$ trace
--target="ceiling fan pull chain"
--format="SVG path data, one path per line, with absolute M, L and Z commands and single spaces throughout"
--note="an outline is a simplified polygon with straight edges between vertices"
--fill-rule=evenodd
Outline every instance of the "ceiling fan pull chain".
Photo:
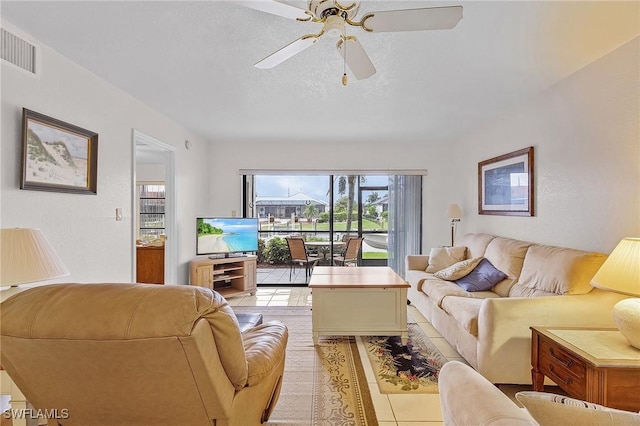
M 348 82 L 348 79 L 346 71 L 346 65 L 347 45 L 346 34 L 346 30 L 343 30 L 343 36 L 342 34 L 343 42 L 343 47 L 344 51 L 343 58 L 343 73 L 342 82 L 343 86 L 346 86 Z

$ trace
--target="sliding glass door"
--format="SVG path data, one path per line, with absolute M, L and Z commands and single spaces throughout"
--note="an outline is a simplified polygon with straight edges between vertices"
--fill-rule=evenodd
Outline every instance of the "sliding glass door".
M 378 186 L 360 185 L 358 193 L 358 227 L 360 231 L 360 236 L 363 237 L 363 244 L 361 252 L 361 264 L 364 266 L 386 266 L 388 257 L 388 185 Z
M 390 204 L 392 189 L 401 190 L 402 186 L 392 185 L 396 176 L 361 174 L 294 175 L 283 173 L 281 174 L 253 174 L 244 176 L 244 216 L 259 218 L 260 227 L 260 250 L 258 254 L 259 269 L 258 284 L 295 284 L 297 279 L 286 269 L 286 274 L 266 273 L 266 269 L 282 269 L 288 267 L 288 249 L 285 238 L 289 236 L 300 236 L 304 238 L 311 254 L 320 258 L 319 264 L 332 266 L 334 256 L 340 255 L 345 246 L 344 242 L 348 236 L 358 236 L 364 238 L 357 265 L 366 266 L 385 266 L 395 252 L 405 252 L 393 246 L 393 241 L 403 245 L 404 239 L 391 237 L 394 228 L 390 226 L 391 208 L 405 209 L 402 204 Z M 398 211 L 394 217 L 417 217 L 420 223 L 420 201 L 418 200 L 408 208 L 417 207 L 415 211 Z M 421 176 L 414 177 L 421 182 Z

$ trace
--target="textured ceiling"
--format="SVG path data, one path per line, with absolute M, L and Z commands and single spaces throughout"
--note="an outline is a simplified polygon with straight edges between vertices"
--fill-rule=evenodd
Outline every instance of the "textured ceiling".
M 639 1 L 520 1 L 504 2 L 362 1 L 359 16 L 371 11 L 454 5 L 462 4 L 464 17 L 454 30 L 371 34 L 354 27 L 349 33 L 358 37 L 378 71 L 372 78 L 359 81 L 352 77 L 347 87 L 341 85 L 343 65 L 332 38 L 325 35 L 315 45 L 269 71 L 256 69 L 252 64 L 304 34 L 318 32 L 319 24 L 298 22 L 251 9 L 230 1 L 144 1 L 80 2 L 48 1 L 0 2 L 1 18 L 210 141 L 282 140 L 301 142 L 393 140 L 421 143 L 439 143 L 457 137 L 472 127 L 532 96 L 640 34 Z M 289 2 L 304 8 L 305 2 Z

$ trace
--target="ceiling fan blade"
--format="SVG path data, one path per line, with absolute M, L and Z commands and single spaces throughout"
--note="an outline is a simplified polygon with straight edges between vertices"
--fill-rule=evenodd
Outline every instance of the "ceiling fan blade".
M 318 39 L 318 35 L 306 35 L 287 45 L 258 62 L 254 65 L 256 68 L 263 69 L 270 69 L 299 53 L 316 43 Z
M 275 15 L 292 19 L 309 20 L 310 18 L 306 11 L 297 7 L 274 0 L 256 0 L 254 1 L 238 1 L 237 3 L 243 6 Z
M 446 7 L 440 7 L 386 11 L 367 13 L 362 19 L 362 26 L 365 31 L 382 32 L 405 31 L 437 30 L 454 28 L 462 18 L 463 6 L 448 6 Z
M 359 80 L 366 79 L 376 73 L 376 69 L 362 46 L 355 36 L 347 36 L 346 41 L 338 40 L 337 47 L 341 55 L 345 58 L 345 47 L 346 49 L 346 62 L 355 77 Z

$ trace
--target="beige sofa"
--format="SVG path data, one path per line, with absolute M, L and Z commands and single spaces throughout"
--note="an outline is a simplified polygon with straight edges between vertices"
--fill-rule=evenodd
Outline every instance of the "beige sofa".
M 496 387 L 467 365 L 456 361 L 450 361 L 443 366 L 439 375 L 438 384 L 443 416 L 444 426 L 521 426 L 530 425 L 553 426 L 615 426 L 619 425 L 640 426 L 640 414 L 627 411 L 618 410 L 587 402 L 549 393 L 524 391 L 516 393 L 515 398 L 526 408 L 521 408 Z
M 33 288 L 17 294 L 1 303 L 1 364 L 35 409 L 54 417 L 49 424 L 69 426 L 168 426 L 172 425 L 235 426 L 259 425 L 267 420 L 277 402 L 281 387 L 288 333 L 286 326 L 278 321 L 271 321 L 241 332 L 233 310 L 219 293 L 197 286 L 162 286 L 142 284 L 54 284 Z
M 408 299 L 459 353 L 473 367 L 493 383 L 531 384 L 531 332 L 529 327 L 534 325 L 615 327 L 611 315 L 613 305 L 626 296 L 593 288 L 589 282 L 605 259 L 606 255 L 565 248 L 537 244 L 485 234 L 473 233 L 461 237 L 456 246 L 463 247 L 463 259 L 485 258 L 496 268 L 508 276 L 489 290 L 472 292 L 463 290 L 455 282 L 443 280 L 425 271 L 429 265 L 429 255 L 411 255 L 406 258 L 406 279 L 410 284 Z

